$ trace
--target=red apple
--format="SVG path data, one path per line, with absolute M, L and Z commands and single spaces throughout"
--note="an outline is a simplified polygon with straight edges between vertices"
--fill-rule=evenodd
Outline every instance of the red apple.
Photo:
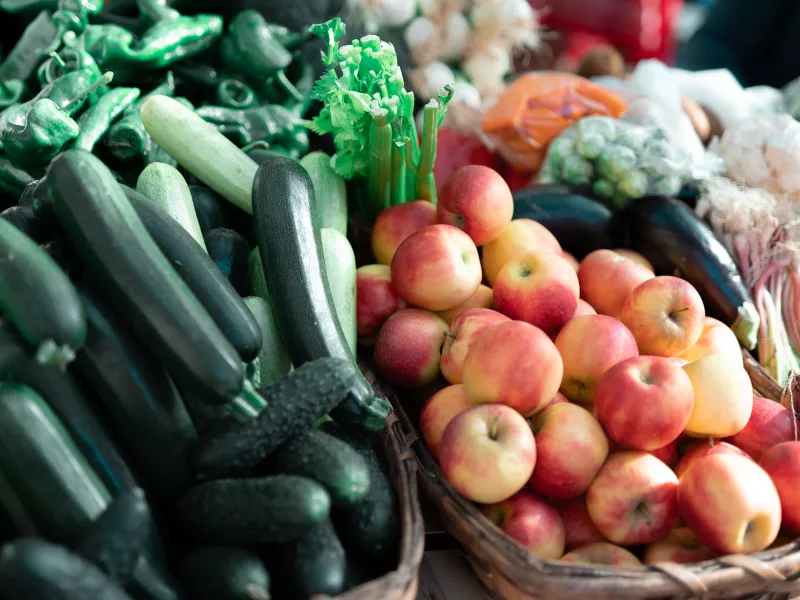
M 754 396 L 751 415 L 745 427 L 738 433 L 725 440 L 739 448 L 751 456 L 755 461 L 759 461 L 764 453 L 773 446 L 781 443 L 795 440 L 795 420 L 791 412 L 779 403 L 762 397 Z
M 623 307 L 621 320 L 631 331 L 636 339 L 640 353 L 664 357 L 677 356 L 691 348 L 697 341 L 702 333 L 705 316 L 705 308 L 699 294 L 691 284 L 680 278 L 669 276 L 659 276 L 645 281 L 634 289 Z
M 681 517 L 704 544 L 713 550 L 722 554 L 747 554 L 760 551 L 770 546 L 777 536 L 781 522 L 781 502 L 775 486 L 766 471 L 750 459 L 730 453 L 720 453 L 702 458 L 681 476 L 678 492 L 678 502 Z
M 561 403 L 547 407 L 532 418 L 531 422 L 537 445 L 537 463 L 528 486 L 534 491 L 549 498 L 562 499 L 573 498 L 585 493 L 604 463 L 608 455 L 608 442 L 601 426 L 592 414 L 582 407 L 569 403 Z
M 673 467 L 678 459 L 678 439 L 677 439 L 662 447 L 648 452 L 667 465 Z
M 752 383 L 745 369 L 731 364 L 728 358 L 721 354 L 714 354 L 699 359 L 682 367 L 691 380 L 694 391 L 694 404 L 690 418 L 683 433 L 695 437 L 708 437 L 723 438 L 735 435 L 744 429 L 750 418 L 753 406 L 753 398 Z
M 593 307 L 587 302 L 579 297 L 576 310 L 574 317 L 589 315 L 596 315 L 597 313 Z
M 496 325 L 486 330 L 475 341 L 468 351 L 463 367 L 463 384 L 468 397 L 473 404 L 500 403 L 514 408 L 524 416 L 530 416 L 548 405 L 557 392 L 562 378 L 563 368 L 561 358 L 553 342 L 538 328 L 520 321 L 512 321 Z
M 445 478 L 454 489 L 471 501 L 486 504 L 502 502 L 522 489 L 532 473 L 536 460 L 536 447 L 533 434 L 526 420 L 512 408 L 499 404 L 493 404 L 474 407 L 454 417 L 445 430 L 439 448 L 439 461 Z
M 572 266 L 576 273 L 577 273 L 580 264 L 578 260 L 570 252 L 562 251 L 559 255 L 563 258 Z
M 695 440 L 694 444 L 691 448 L 680 460 L 675 468 L 676 475 L 680 477 L 701 459 L 707 456 L 717 454 L 733 454 L 749 458 L 751 458 L 748 454 L 736 447 L 728 443 L 724 442 L 709 440 Z
M 652 273 L 655 273 L 655 270 L 651 262 L 639 253 L 632 250 L 626 249 L 615 249 L 614 251 L 622 256 L 631 260 L 636 263 L 645 268 Z
M 687 350 L 679 355 L 684 361 L 691 362 L 708 355 L 721 353 L 729 357 L 732 365 L 743 366 L 743 359 L 739 343 L 733 331 L 722 322 L 710 317 L 705 317 L 702 331 L 696 343 Z
M 602 535 L 592 522 L 587 509 L 585 495 L 580 497 L 559 501 L 555 501 L 554 504 L 558 510 L 565 528 L 565 547 L 567 551 L 596 542 L 605 541 Z
M 449 326 L 460 315 L 468 310 L 475 308 L 492 308 L 493 300 L 493 294 L 492 289 L 485 285 L 481 284 L 472 296 L 462 303 L 451 309 L 437 313 Z
M 498 238 L 482 247 L 482 261 L 484 274 L 489 285 L 493 287 L 496 277 L 508 261 L 534 251 L 545 251 L 560 254 L 562 250 L 556 238 L 542 225 L 530 219 L 514 219 Z
M 429 201 L 419 200 L 396 205 L 382 211 L 374 222 L 371 239 L 373 253 L 380 264 L 390 265 L 397 248 L 410 235 L 430 225 L 436 224 L 436 206 Z
M 654 277 L 653 273 L 629 259 L 611 250 L 597 250 L 587 255 L 581 263 L 578 272 L 580 285 L 581 297 L 585 300 L 595 309 L 597 313 L 619 318 L 624 304 L 631 292 L 641 283 Z
M 445 429 L 452 419 L 457 415 L 471 408 L 471 404 L 464 393 L 463 386 L 459 384 L 446 387 L 435 394 L 426 402 L 420 414 L 420 429 L 427 446 L 433 456 L 437 458 L 440 443 Z
M 477 308 L 466 311 L 453 321 L 445 338 L 440 366 L 443 376 L 452 384 L 461 383 L 463 367 L 467 352 L 473 343 L 482 332 L 488 328 L 501 323 L 511 321 L 508 317 L 490 309 Z
M 434 311 L 443 311 L 453 308 L 466 301 L 479 287 L 482 275 L 478 252 L 471 239 L 463 231 L 448 225 L 432 225 L 409 236 L 398 247 L 391 264 L 392 282 L 401 298 L 412 305 Z
M 390 382 L 401 387 L 419 387 L 432 382 L 438 374 L 442 347 L 447 329 L 446 324 L 435 314 L 419 309 L 405 309 L 397 312 L 389 318 L 380 330 L 374 350 L 374 359 L 382 375 Z
M 611 454 L 587 493 L 587 508 L 592 521 L 606 538 L 612 542 L 624 545 L 648 544 L 665 538 L 674 525 L 678 516 L 676 492 L 678 488 L 678 479 L 669 467 L 649 453 L 630 451 Z
M 589 406 L 593 404 L 597 380 L 610 368 L 624 360 L 638 355 L 637 343 L 630 331 L 619 320 L 603 315 L 589 315 L 573 318 L 562 328 L 555 342 L 564 364 L 564 373 L 560 390 L 572 401 Z
M 498 238 L 512 220 L 514 204 L 511 192 L 505 180 L 493 169 L 479 165 L 468 165 L 460 168 L 449 176 L 439 191 L 438 197 L 437 214 L 438 222 L 457 227 L 465 231 L 472 239 L 476 246 L 480 246 Z
M 380 328 L 390 316 L 399 310 L 405 308 L 405 302 L 401 299 L 392 285 L 390 268 L 385 265 L 367 265 L 359 268 L 356 273 L 356 305 L 358 342 L 363 345 L 374 345 Z
M 610 438 L 626 448 L 648 451 L 656 450 L 676 440 L 683 430 L 692 412 L 694 401 L 694 393 L 690 379 L 680 366 L 665 358 L 650 356 L 637 356 L 622 361 L 609 369 L 598 381 L 595 396 L 595 413 Z
M 565 528 L 558 511 L 538 496 L 522 490 L 505 501 L 483 507 L 482 511 L 485 516 L 505 533 L 536 556 L 543 559 L 558 559 L 564 554 L 565 544 Z
M 560 560 L 567 563 L 592 565 L 593 564 L 605 565 L 617 567 L 640 567 L 642 564 L 637 557 L 624 548 L 607 542 L 596 542 L 571 551 Z
M 564 395 L 559 392 L 557 392 L 553 398 L 547 405 L 547 407 L 553 406 L 553 405 L 561 403 L 569 403 L 569 401 Z
M 712 559 L 717 555 L 700 542 L 695 534 L 688 527 L 679 527 L 671 531 L 666 539 L 654 543 L 646 548 L 643 559 L 644 564 L 653 564 L 665 562 L 682 564 L 693 563 Z
M 782 514 L 782 522 L 784 526 L 796 533 L 800 531 L 800 496 L 797 495 L 800 488 L 800 441 L 788 441 L 776 445 L 765 452 L 760 461 L 760 465 L 770 477 L 777 490 L 781 502 Z

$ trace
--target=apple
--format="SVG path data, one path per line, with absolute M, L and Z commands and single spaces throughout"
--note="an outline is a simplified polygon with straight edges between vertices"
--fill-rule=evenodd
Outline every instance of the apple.
M 671 467 L 678 461 L 678 439 L 676 439 L 662 447 L 648 452 L 667 465 Z
M 678 478 L 669 467 L 649 453 L 633 451 L 624 451 L 611 454 L 595 480 L 589 488 L 586 496 L 589 515 L 600 532 L 611 542 L 624 545 L 648 544 L 665 538 L 673 528 L 678 515 L 677 498 Z
M 653 564 L 665 562 L 682 564 L 693 563 L 712 559 L 717 555 L 700 542 L 692 530 L 687 527 L 679 527 L 672 530 L 665 539 L 654 543 L 647 547 L 644 553 L 643 560 L 644 564 Z
M 542 225 L 530 219 L 516 219 L 511 221 L 499 237 L 483 246 L 482 251 L 483 272 L 489 285 L 493 287 L 496 277 L 508 261 L 534 251 L 545 251 L 557 254 L 562 252 L 560 245 L 554 236 Z
M 425 404 L 420 414 L 420 429 L 427 446 L 433 456 L 437 458 L 440 443 L 445 429 L 452 419 L 457 415 L 471 408 L 472 405 L 467 398 L 461 384 L 445 387 L 432 396 Z
M 752 458 L 747 453 L 729 443 L 716 441 L 710 440 L 695 440 L 694 445 L 680 460 L 675 468 L 676 476 L 681 477 L 690 468 L 700 460 L 707 456 L 717 454 L 734 454 L 748 458 Z
M 580 264 L 578 260 L 570 252 L 562 251 L 559 255 L 563 258 L 572 266 L 576 273 L 577 273 Z
M 562 562 L 577 564 L 595 564 L 612 566 L 617 567 L 639 567 L 643 565 L 636 556 L 626 549 L 614 544 L 607 542 L 596 542 L 573 550 L 561 558 Z
M 358 342 L 363 345 L 374 345 L 380 328 L 390 316 L 399 310 L 405 308 L 405 302 L 401 299 L 392 285 L 390 268 L 385 265 L 375 264 L 360 267 L 356 272 L 356 305 Z
M 588 315 L 573 318 L 562 328 L 555 341 L 564 365 L 564 372 L 560 391 L 572 401 L 589 406 L 593 404 L 597 380 L 610 368 L 624 360 L 638 355 L 638 349 L 633 334 L 619 321 L 606 315 Z
M 547 407 L 553 406 L 553 405 L 561 403 L 569 403 L 569 401 L 561 392 L 557 392 L 551 401 L 547 405 Z
M 708 437 L 723 438 L 735 435 L 744 429 L 750 418 L 753 406 L 753 395 L 752 384 L 746 371 L 742 368 L 731 366 L 729 359 L 723 354 L 714 354 L 684 365 L 682 368 L 691 380 L 694 391 L 694 407 L 684 430 L 687 435 L 698 437 Z
M 579 297 L 576 310 L 574 317 L 589 315 L 596 315 L 597 313 L 593 307 L 587 302 Z
M 493 289 L 494 305 L 495 309 L 513 319 L 527 322 L 538 327 L 547 333 L 557 331 L 573 318 L 576 310 L 579 293 L 579 287 L 577 275 L 564 258 L 549 252 L 540 251 L 529 253 L 508 261 L 497 276 Z
M 590 519 L 586 504 L 585 496 L 565 500 L 555 501 L 554 505 L 558 510 L 565 528 L 565 547 L 567 551 L 596 542 L 605 541 L 602 535 Z
M 589 486 L 600 470 L 608 455 L 608 444 L 605 433 L 595 417 L 587 410 L 577 405 L 569 403 L 560 403 L 548 406 L 530 419 L 537 446 L 537 463 L 528 485 L 530 489 L 548 498 L 561 499 L 573 498 L 585 493 Z
M 511 221 L 514 209 L 514 202 L 508 185 L 499 173 L 493 169 L 482 165 L 466 165 L 453 172 L 445 181 L 438 193 L 437 210 L 437 218 L 439 223 L 455 226 L 465 231 L 472 239 L 476 246 L 481 246 L 499 237 Z
M 445 478 L 454 489 L 469 500 L 483 504 L 492 504 L 504 501 L 522 489 L 533 471 L 536 460 L 536 446 L 533 434 L 526 420 L 513 408 L 500 404 L 489 404 L 472 408 L 455 416 L 445 429 L 439 448 L 439 462 Z
M 701 542 L 719 554 L 748 554 L 760 551 L 770 546 L 778 535 L 781 522 L 781 503 L 778 492 L 767 472 L 752 460 L 730 453 L 719 453 L 702 458 L 681 476 L 677 495 L 680 514 L 687 526 L 693 530 Z
M 710 317 L 705 317 L 702 330 L 697 342 L 687 350 L 678 356 L 689 363 L 708 355 L 719 353 L 730 357 L 731 363 L 738 366 L 743 366 L 743 359 L 739 343 L 733 331 L 722 322 Z
M 743 430 L 725 440 L 747 453 L 757 462 L 768 449 L 781 443 L 795 440 L 795 420 L 791 412 L 779 403 L 762 397 L 754 396 L 751 415 Z
M 705 308 L 699 294 L 691 284 L 680 278 L 669 276 L 659 276 L 645 281 L 635 288 L 623 306 L 621 320 L 631 331 L 636 339 L 641 354 L 669 357 L 677 356 L 691 348 L 697 341 L 702 333 L 705 316 Z
M 455 307 L 448 310 L 437 313 L 449 326 L 460 315 L 468 310 L 475 308 L 492 308 L 493 300 L 493 293 L 491 288 L 481 283 L 477 290 L 467 300 Z
M 656 450 L 676 440 L 683 431 L 692 413 L 694 402 L 694 393 L 691 380 L 681 367 L 666 358 L 651 356 L 634 356 L 618 363 L 606 371 L 598 380 L 594 398 L 595 414 L 610 438 L 626 448 L 647 451 Z
M 640 284 L 654 277 L 653 273 L 629 259 L 611 250 L 596 250 L 586 256 L 580 264 L 578 275 L 580 285 L 581 297 L 591 305 L 597 313 L 619 318 L 624 304 L 631 292 Z
M 782 512 L 782 524 L 795 533 L 800 532 L 800 497 L 797 492 L 800 487 L 800 441 L 789 441 L 778 444 L 767 450 L 761 458 L 759 464 L 769 476 L 776 488 L 780 499 Z
M 652 273 L 655 273 L 655 270 L 651 262 L 639 253 L 629 249 L 616 249 L 613 251 L 620 255 L 631 260 L 636 263 L 645 268 Z
M 481 267 L 477 249 L 468 235 L 455 227 L 440 224 L 427 227 L 407 237 L 398 247 L 391 264 L 392 282 L 400 297 L 413 306 L 434 311 L 443 311 L 456 307 L 474 294 L 481 282 Z
M 467 352 L 472 344 L 483 331 L 490 327 L 511 320 L 507 317 L 491 309 L 477 308 L 462 313 L 451 325 L 449 331 L 445 334 L 445 338 L 440 366 L 442 374 L 450 384 L 461 383 L 463 366 Z
M 408 236 L 426 227 L 437 223 L 436 206 L 429 201 L 419 200 L 396 205 L 383 210 L 377 217 L 373 225 L 371 237 L 372 250 L 377 260 L 380 264 L 390 265 L 397 249 Z
M 504 501 L 483 507 L 481 512 L 494 524 L 510 537 L 538 557 L 544 559 L 559 559 L 565 552 L 565 528 L 558 511 L 541 498 L 528 492 L 521 491 Z
M 392 315 L 381 328 L 374 350 L 374 359 L 381 374 L 390 382 L 400 387 L 420 387 L 433 381 L 439 373 L 441 351 L 447 326 L 436 314 L 420 309 L 411 308 L 401 310 Z
M 465 358 L 463 372 L 463 384 L 468 397 L 473 404 L 498 403 L 510 406 L 525 416 L 530 416 L 547 406 L 558 391 L 562 379 L 563 367 L 561 358 L 554 344 L 540 329 L 521 321 L 511 321 L 493 326 L 486 330 L 474 341 Z

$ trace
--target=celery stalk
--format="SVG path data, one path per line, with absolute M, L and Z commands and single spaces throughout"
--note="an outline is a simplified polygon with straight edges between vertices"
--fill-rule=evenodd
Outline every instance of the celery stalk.
M 405 158 L 405 147 L 408 142 L 404 144 L 393 144 L 392 153 L 392 180 L 393 182 L 391 204 L 394 205 L 406 202 L 408 200 L 407 195 L 407 170 Z
M 417 177 L 416 190 L 418 198 L 436 204 L 437 199 L 436 188 L 433 172 L 436 154 L 440 106 L 438 101 L 434 99 L 424 107 L 423 132 L 419 159 L 416 176 Z
M 368 202 L 373 217 L 391 204 L 392 174 L 392 130 L 390 124 L 381 124 L 375 120 L 371 129 L 370 167 L 368 176 L 370 196 Z

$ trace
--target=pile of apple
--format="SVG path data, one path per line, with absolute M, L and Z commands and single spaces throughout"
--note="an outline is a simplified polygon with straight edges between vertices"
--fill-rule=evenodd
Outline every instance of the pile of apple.
M 666 561 L 685 563 L 706 560 L 722 554 L 758 552 L 776 543 L 782 525 L 787 535 L 800 532 L 800 450 L 793 413 L 775 402 L 754 396 L 735 335 L 722 323 L 706 316 L 702 299 L 690 283 L 676 277 L 656 276 L 646 258 L 626 250 L 597 250 L 579 262 L 563 251 L 553 235 L 533 220 L 512 220 L 513 198 L 504 180 L 490 168 L 469 165 L 455 172 L 441 189 L 438 207 L 422 201 L 387 208 L 375 222 L 372 241 L 378 264 L 361 267 L 356 275 L 359 343 L 374 346 L 374 359 L 384 378 L 401 387 L 430 385 L 440 374 L 451 384 L 429 398 L 420 416 L 420 429 L 451 487 L 480 506 L 487 517 L 518 542 L 542 558 L 625 566 Z

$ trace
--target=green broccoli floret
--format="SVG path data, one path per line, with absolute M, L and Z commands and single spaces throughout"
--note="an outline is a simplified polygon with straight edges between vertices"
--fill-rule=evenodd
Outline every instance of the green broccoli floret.
M 597 159 L 597 170 L 600 176 L 613 182 L 619 182 L 636 166 L 637 162 L 636 154 L 631 148 L 615 144 L 606 147 Z

